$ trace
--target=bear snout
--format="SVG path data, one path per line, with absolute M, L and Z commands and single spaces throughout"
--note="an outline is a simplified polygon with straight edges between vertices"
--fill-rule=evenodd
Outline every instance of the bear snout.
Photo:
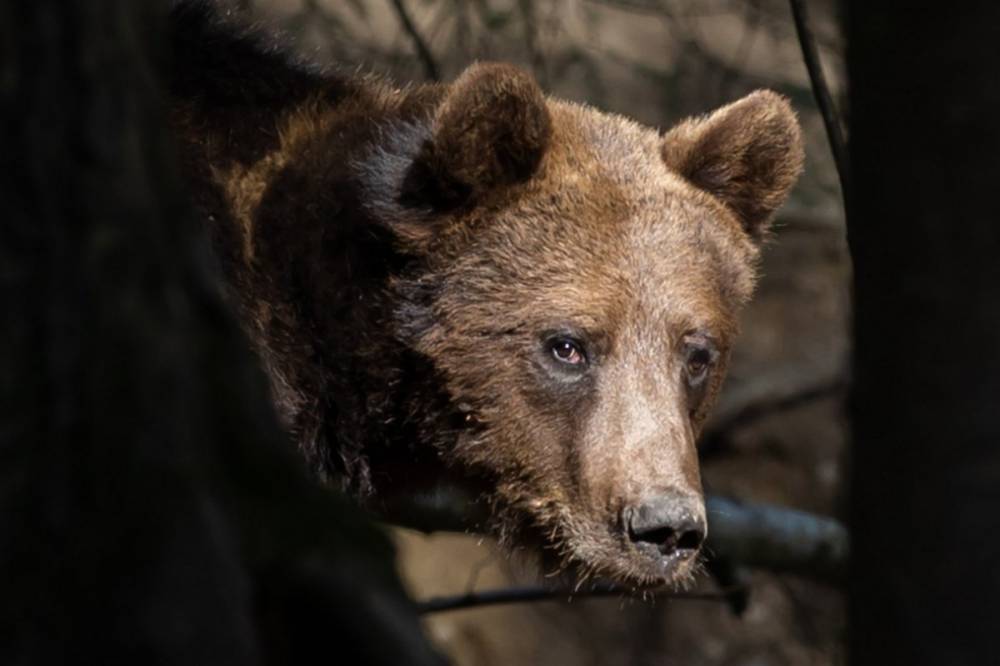
M 704 504 L 702 497 L 676 491 L 668 491 L 647 498 L 636 505 L 623 509 L 622 523 L 632 544 L 643 554 L 654 558 L 680 561 L 692 559 L 699 551 L 707 533 Z

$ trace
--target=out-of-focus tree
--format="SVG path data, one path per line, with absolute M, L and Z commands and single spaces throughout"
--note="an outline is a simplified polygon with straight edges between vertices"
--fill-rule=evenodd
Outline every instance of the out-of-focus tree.
M 0 338 L 0 574 L 0 662 L 10 664 L 121 663 L 193 664 L 315 663 L 440 664 L 423 639 L 415 614 L 394 575 L 391 546 L 357 511 L 313 484 L 278 428 L 261 374 L 219 295 L 198 226 L 185 200 L 163 123 L 159 73 L 164 64 L 163 6 L 126 0 L 4 2 L 0 2 L 0 140 L 4 178 L 0 203 L 0 289 L 4 310 Z
M 1000 5 L 993 3 L 906 6 L 855 1 L 847 3 L 852 165 L 857 196 L 848 234 L 855 271 L 855 384 L 851 409 L 854 437 L 852 474 L 853 582 L 850 607 L 852 664 L 984 664 L 997 662 L 997 603 L 1000 598 L 1000 236 L 996 196 L 1000 170 L 1000 83 L 996 77 L 1000 62 Z

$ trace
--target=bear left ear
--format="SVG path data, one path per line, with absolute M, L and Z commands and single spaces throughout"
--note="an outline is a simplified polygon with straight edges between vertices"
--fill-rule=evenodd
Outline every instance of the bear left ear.
M 697 187 L 717 197 L 734 211 L 751 237 L 759 239 L 766 230 L 775 211 L 783 204 L 802 169 L 804 155 L 800 127 L 795 114 L 787 100 L 774 92 L 763 90 L 753 93 L 704 117 L 683 121 L 664 136 L 661 152 L 667 165 Z
M 511 64 L 477 63 L 467 68 L 449 87 L 433 118 L 432 135 L 415 162 L 408 189 L 411 195 L 430 187 L 438 199 L 452 202 L 502 186 L 526 180 L 534 173 L 546 149 L 551 133 L 551 120 L 542 91 L 529 74 Z

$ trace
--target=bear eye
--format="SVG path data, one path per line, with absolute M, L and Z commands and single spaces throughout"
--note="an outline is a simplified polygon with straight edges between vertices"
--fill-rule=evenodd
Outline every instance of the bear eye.
M 707 375 L 709 368 L 713 361 L 713 356 L 712 351 L 704 347 L 692 347 L 689 351 L 686 364 L 686 368 L 689 382 L 693 384 L 701 383 Z
M 559 362 L 571 366 L 581 367 L 586 364 L 586 356 L 583 350 L 580 342 L 569 338 L 562 337 L 550 340 L 548 344 L 552 356 Z

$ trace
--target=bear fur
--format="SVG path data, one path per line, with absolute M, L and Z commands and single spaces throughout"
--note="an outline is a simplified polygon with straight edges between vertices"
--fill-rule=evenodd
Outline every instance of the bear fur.
M 663 557 L 638 541 L 630 529 L 650 496 L 675 498 L 689 521 L 705 523 L 695 441 L 723 380 L 740 309 L 751 296 L 761 241 L 802 168 L 802 144 L 796 116 L 784 97 L 762 90 L 702 118 L 686 120 L 664 134 L 621 117 L 545 96 L 531 76 L 510 64 L 473 64 L 451 83 L 396 87 L 374 77 L 347 75 L 298 62 L 281 49 L 279 36 L 227 26 L 202 3 L 182 3 L 174 12 L 171 117 L 193 194 L 209 229 L 236 309 L 270 377 L 275 406 L 315 474 L 371 505 L 448 481 L 490 501 L 496 530 L 509 544 L 538 543 L 557 567 L 643 585 L 689 576 L 695 559 Z

